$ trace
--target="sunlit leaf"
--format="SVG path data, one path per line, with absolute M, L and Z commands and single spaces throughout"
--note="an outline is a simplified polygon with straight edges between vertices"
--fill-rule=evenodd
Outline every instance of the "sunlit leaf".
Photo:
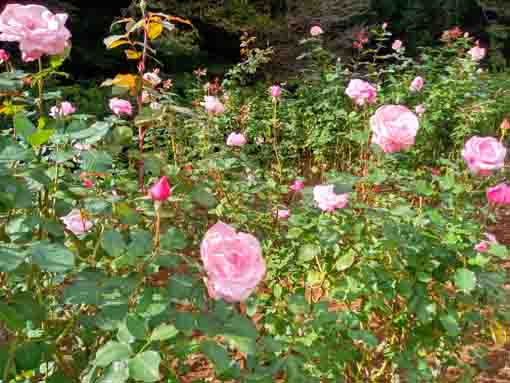
M 142 53 L 135 50 L 129 49 L 124 51 L 128 59 L 133 60 L 139 59 L 142 55 Z
M 152 40 L 157 38 L 163 31 L 163 27 L 160 22 L 151 22 L 150 24 L 149 22 L 147 29 L 148 37 Z

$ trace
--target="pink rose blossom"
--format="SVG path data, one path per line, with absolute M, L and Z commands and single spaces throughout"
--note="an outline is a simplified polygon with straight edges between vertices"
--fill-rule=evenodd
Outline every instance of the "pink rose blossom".
M 300 180 L 297 180 L 296 178 L 290 187 L 290 190 L 296 192 L 301 191 L 305 187 L 304 183 Z
M 275 99 L 279 98 L 281 95 L 281 87 L 277 85 L 274 85 L 270 87 L 271 96 Z
M 338 208 L 343 208 L 347 205 L 348 201 L 348 194 L 336 194 L 334 191 L 334 185 L 320 185 L 314 187 L 313 192 L 314 200 L 317 204 L 320 209 L 327 212 L 332 212 Z
M 403 45 L 402 41 L 400 40 L 395 40 L 392 45 L 392 49 L 398 52 L 402 49 Z
M 0 64 L 4 63 L 5 62 L 9 61 L 10 57 L 7 51 L 0 49 Z
M 60 107 L 56 106 L 51 107 L 50 110 L 50 116 L 56 119 L 56 118 L 60 117 L 60 118 L 71 114 L 75 112 L 76 108 L 69 102 L 65 101 L 60 104 Z
M 221 102 L 217 97 L 213 96 L 205 96 L 203 106 L 204 104 L 205 109 L 209 115 L 213 115 L 220 114 L 224 113 L 225 109 L 224 105 Z
M 477 62 L 481 60 L 485 57 L 486 53 L 486 49 L 484 48 L 482 48 L 477 45 L 477 46 L 472 47 L 468 52 L 468 54 L 471 58 L 471 60 Z
M 66 227 L 66 229 L 72 232 L 76 235 L 82 234 L 90 230 L 94 225 L 92 221 L 86 219 L 79 209 L 73 209 L 69 214 L 61 218 L 61 219 Z
M 419 128 L 419 124 L 417 116 L 407 108 L 401 105 L 385 105 L 380 107 L 370 119 L 370 126 L 373 133 L 372 142 L 379 146 L 385 153 L 389 153 L 398 152 L 409 148 L 414 145 L 417 132 Z
M 277 211 L 277 218 L 281 220 L 284 220 L 289 218 L 290 216 L 290 210 L 284 209 L 280 209 L 278 210 Z
M 349 83 L 347 88 L 345 94 L 355 102 L 358 106 L 363 106 L 367 103 L 372 104 L 376 102 L 376 98 L 377 94 L 376 88 L 367 82 L 359 79 L 352 79 Z
M 238 133 L 232 132 L 228 137 L 226 141 L 226 145 L 228 146 L 241 147 L 245 145 L 247 141 L 245 136 L 241 133 Z
M 313 26 L 310 30 L 310 35 L 314 37 L 316 37 L 324 33 L 321 27 L 319 26 Z
M 92 188 L 94 187 L 94 183 L 91 179 L 87 178 L 83 178 L 83 182 L 82 182 L 84 187 L 87 188 Z
M 132 113 L 132 106 L 130 102 L 129 101 L 117 98 L 112 98 L 109 103 L 110 108 L 116 116 L 121 116 L 122 114 L 131 115 Z
M 160 180 L 149 189 L 149 194 L 152 200 L 161 202 L 162 201 L 166 201 L 171 195 L 171 189 L 166 176 L 162 176 Z
M 0 15 L 0 41 L 19 42 L 19 47 L 22 53 L 22 57 L 24 61 L 32 61 L 37 59 L 44 55 L 58 55 L 63 54 L 65 49 L 69 46 L 69 41 L 71 34 L 65 26 L 68 16 L 67 14 L 54 14 L 44 7 L 39 5 L 32 5 L 8 4 Z
M 235 231 L 233 227 L 219 221 L 210 228 L 205 235 L 200 248 L 201 257 L 207 276 L 206 284 L 210 296 L 214 299 L 223 299 L 228 302 L 234 302 L 245 301 L 265 275 L 266 268 L 260 243 L 253 235 Z
M 496 205 L 510 205 L 510 186 L 504 183 L 501 183 L 497 185 L 486 190 L 486 196 L 489 203 Z
M 496 170 L 503 168 L 506 154 L 506 149 L 495 137 L 482 137 L 474 136 L 467 141 L 463 150 L 462 155 L 468 167 L 473 174 L 482 175 L 491 175 Z
M 410 90 L 413 92 L 418 92 L 423 88 L 424 84 L 424 80 L 421 76 L 417 76 L 412 82 L 410 86 Z
M 481 253 L 485 253 L 489 250 L 490 246 L 488 242 L 484 241 L 483 241 L 474 246 L 474 248 L 477 252 Z
M 420 104 L 416 106 L 415 109 L 416 114 L 418 114 L 420 116 L 424 114 L 426 110 L 426 108 L 421 104 Z
M 160 69 L 156 69 L 152 72 L 148 72 L 143 75 L 143 79 L 150 83 L 152 86 L 157 87 L 162 81 L 162 80 L 159 76 Z

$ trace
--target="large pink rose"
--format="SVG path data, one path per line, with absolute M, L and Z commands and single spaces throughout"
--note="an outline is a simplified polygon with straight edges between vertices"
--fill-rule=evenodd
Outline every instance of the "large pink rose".
M 486 49 L 484 48 L 482 48 L 477 45 L 478 46 L 475 46 L 468 51 L 468 55 L 471 57 L 471 60 L 476 62 L 480 61 L 485 57 L 486 53 Z
M 352 79 L 349 83 L 347 88 L 345 94 L 354 101 L 357 105 L 362 106 L 366 104 L 372 104 L 376 102 L 376 98 L 377 94 L 376 88 L 367 82 L 359 79 Z
M 385 105 L 380 107 L 370 119 L 370 126 L 373 133 L 372 142 L 376 144 L 386 153 L 398 152 L 409 148 L 414 145 L 416 136 L 419 126 L 418 118 L 414 113 L 404 106 L 400 105 Z
M 233 227 L 219 221 L 208 230 L 201 244 L 201 257 L 207 276 L 207 284 L 209 295 L 214 299 L 223 299 L 228 302 L 238 302 L 246 299 L 264 277 L 266 269 L 265 262 L 262 256 L 262 251 L 259 241 L 253 236 L 249 234 L 235 231 Z
M 244 146 L 247 142 L 246 137 L 241 133 L 239 133 L 231 132 L 227 138 L 226 143 L 227 146 L 240 147 Z
M 343 208 L 347 205 L 348 201 L 348 194 L 336 194 L 334 191 L 334 185 L 320 185 L 314 187 L 313 192 L 314 201 L 315 201 L 320 209 L 327 212 L 332 212 L 338 208 Z
M 424 84 L 424 80 L 421 76 L 417 76 L 412 82 L 410 86 L 410 90 L 413 92 L 418 92 L 423 88 Z
M 8 4 L 0 16 L 0 41 L 16 41 L 20 43 L 19 47 L 22 53 L 24 61 L 32 61 L 37 59 L 44 55 L 55 55 L 62 54 L 68 45 L 71 34 L 65 26 L 68 14 L 54 14 L 44 7 L 39 5 L 30 5 Z
M 486 190 L 486 196 L 489 203 L 497 205 L 510 205 L 510 186 L 504 183 L 502 183 L 497 185 Z
M 110 109 L 118 116 L 123 115 L 121 114 L 131 115 L 132 113 L 132 106 L 130 102 L 129 101 L 117 98 L 112 98 L 109 103 Z
M 86 219 L 79 209 L 73 209 L 69 214 L 61 218 L 61 219 L 68 230 L 72 232 L 76 235 L 82 234 L 90 230 L 95 224 L 91 221 Z
M 496 170 L 500 169 L 504 166 L 504 162 L 506 154 L 506 149 L 495 137 L 484 137 L 474 136 L 467 141 L 463 150 L 462 153 L 463 158 L 471 172 L 478 175 L 491 175 Z

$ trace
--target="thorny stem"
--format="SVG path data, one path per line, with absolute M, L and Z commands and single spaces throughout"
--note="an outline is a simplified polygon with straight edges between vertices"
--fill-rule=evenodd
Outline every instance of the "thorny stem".
M 138 184 L 140 190 L 144 193 L 144 163 L 143 159 L 144 143 L 146 127 L 142 125 L 138 127 L 139 153 L 140 157 L 138 161 Z M 143 48 L 142 59 L 138 66 L 138 68 L 140 79 L 143 79 L 147 54 L 148 34 L 148 24 L 145 9 L 145 1 L 140 1 L 140 7 L 142 11 L 142 15 L 144 22 L 144 39 Z M 138 114 L 140 114 L 142 110 L 143 104 L 142 100 L 143 88 L 143 84 L 139 89 L 137 98 L 138 110 Z
M 275 100 L 273 103 L 273 141 L 272 139 L 273 144 L 273 148 L 274 150 L 277 163 L 278 169 L 279 178 L 281 179 L 282 174 L 282 168 L 278 152 L 277 144 L 278 132 L 277 110 L 277 103 Z

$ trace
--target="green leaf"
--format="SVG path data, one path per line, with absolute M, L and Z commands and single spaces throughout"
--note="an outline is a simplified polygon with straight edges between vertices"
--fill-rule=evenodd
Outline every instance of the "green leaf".
M 41 269 L 50 272 L 57 272 L 55 273 L 65 272 L 72 269 L 75 264 L 75 255 L 64 246 L 47 242 L 38 242 L 33 244 L 31 248 L 32 261 L 41 267 Z
M 161 341 L 169 339 L 175 337 L 178 333 L 179 332 L 176 328 L 175 326 L 168 324 L 162 324 L 158 326 L 158 327 L 154 329 L 151 335 L 151 341 Z
M 440 317 L 440 320 L 442 325 L 445 329 L 447 331 L 448 335 L 454 337 L 460 334 L 460 328 L 456 319 L 453 315 L 449 314 L 450 315 L 444 315 Z
M 349 333 L 348 334 L 351 339 L 361 341 L 367 345 L 368 347 L 373 348 L 377 346 L 378 345 L 378 341 L 376 337 L 369 331 L 363 330 L 351 330 L 347 332 Z
M 14 270 L 23 262 L 26 257 L 26 252 L 18 248 L 18 249 L 11 248 L 0 246 L 0 271 L 7 272 Z
M 130 242 L 127 250 L 129 255 L 135 257 L 142 257 L 151 255 L 152 247 L 152 236 L 149 232 L 142 230 L 138 230 L 130 233 Z
M 113 341 L 110 341 L 103 346 L 97 351 L 95 360 L 95 364 L 99 367 L 106 367 L 115 361 L 120 361 L 128 359 L 131 355 L 131 349 L 129 345 Z
M 112 124 L 108 122 L 96 122 L 88 128 L 79 130 L 74 130 L 69 133 L 69 139 L 73 140 L 77 140 L 84 144 L 94 144 L 96 143 L 106 136 L 110 129 Z M 68 129 L 71 130 L 71 125 Z
M 161 248 L 165 250 L 181 250 L 186 248 L 188 244 L 187 240 L 183 233 L 177 229 L 172 227 L 161 237 Z
M 335 264 L 335 268 L 339 271 L 344 271 L 351 267 L 353 264 L 355 260 L 355 252 L 351 249 L 344 255 L 339 258 Z
M 488 253 L 500 259 L 504 259 L 508 258 L 509 254 L 508 248 L 506 246 L 496 243 L 491 243 L 489 249 Z
M 118 231 L 114 230 L 108 230 L 104 232 L 101 240 L 101 244 L 103 248 L 110 256 L 114 257 L 118 257 L 122 254 L 126 247 L 126 245 L 122 236 Z
M 23 319 L 20 316 L 16 309 L 0 301 L 0 319 L 10 330 L 15 331 L 23 328 L 25 323 Z
M 32 342 L 21 344 L 16 350 L 15 357 L 16 363 L 16 367 L 22 370 L 30 370 L 38 368 L 43 361 L 51 359 L 51 353 L 50 348 L 47 344 L 39 342 Z
M 467 269 L 459 269 L 456 273 L 454 278 L 455 284 L 458 289 L 466 293 L 470 293 L 476 286 L 477 279 L 475 273 Z
M 304 244 L 299 250 L 298 257 L 300 262 L 304 262 L 302 263 L 308 262 L 312 260 L 316 257 L 320 255 L 322 249 L 318 246 L 313 244 Z
M 129 371 L 127 361 L 118 361 L 112 363 L 106 370 L 105 374 L 96 382 L 101 383 L 122 383 L 126 382 L 129 378 Z
M 89 172 L 96 172 L 103 173 L 107 172 L 111 169 L 113 161 L 111 155 L 103 151 L 92 150 L 81 153 L 82 163 L 82 170 Z
M 215 207 L 218 203 L 218 202 L 215 196 L 209 191 L 206 188 L 202 187 L 196 187 L 191 193 L 192 200 L 199 205 L 210 209 Z
M 52 135 L 54 134 L 54 130 L 50 129 L 39 129 L 28 138 L 28 142 L 34 147 L 38 147 L 47 143 Z
M 137 355 L 133 358 L 128 361 L 129 372 L 132 379 L 144 382 L 155 382 L 160 380 L 160 376 L 159 367 L 161 360 L 159 353 L 154 351 L 146 351 L 142 353 Z
M 26 140 L 28 140 L 30 136 L 36 132 L 37 130 L 35 126 L 24 114 L 19 113 L 14 116 L 14 127 L 17 135 L 22 137 Z
M 213 362 L 215 367 L 216 373 L 220 375 L 224 372 L 231 368 L 235 363 L 225 349 L 225 348 L 213 341 L 204 341 L 200 346 L 201 351 Z

